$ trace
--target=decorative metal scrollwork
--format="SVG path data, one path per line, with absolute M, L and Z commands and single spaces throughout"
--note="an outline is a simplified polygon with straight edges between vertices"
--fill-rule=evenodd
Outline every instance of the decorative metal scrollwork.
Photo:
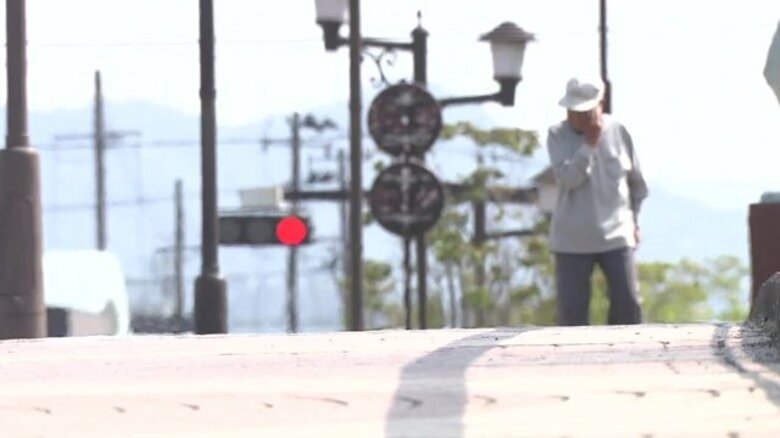
M 391 49 L 383 49 L 377 52 L 379 53 L 374 53 L 368 49 L 364 49 L 362 54 L 369 57 L 374 63 L 378 72 L 379 77 L 373 76 L 370 79 L 372 86 L 380 88 L 392 85 L 391 84 L 386 75 L 384 69 L 385 66 L 390 67 L 394 66 L 397 59 L 397 53 Z

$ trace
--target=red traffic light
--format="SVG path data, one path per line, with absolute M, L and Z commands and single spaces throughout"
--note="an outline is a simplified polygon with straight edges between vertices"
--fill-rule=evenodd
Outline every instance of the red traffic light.
M 300 218 L 296 216 L 287 216 L 279 221 L 276 227 L 276 236 L 282 244 L 293 246 L 301 244 L 306 238 L 309 232 L 307 224 Z
M 281 245 L 294 246 L 310 243 L 313 231 L 309 217 L 289 214 L 258 212 L 247 212 L 237 211 L 235 212 L 228 212 L 219 217 L 220 227 L 219 243 L 225 245 L 247 245 L 251 246 L 274 245 Z

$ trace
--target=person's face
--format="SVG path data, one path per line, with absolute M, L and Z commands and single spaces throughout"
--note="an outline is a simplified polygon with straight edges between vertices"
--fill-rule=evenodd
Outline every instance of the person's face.
M 597 123 L 598 119 L 601 115 L 601 105 L 598 105 L 590 111 L 573 111 L 569 110 L 567 113 L 567 119 L 574 129 L 579 132 L 584 132 L 588 127 Z

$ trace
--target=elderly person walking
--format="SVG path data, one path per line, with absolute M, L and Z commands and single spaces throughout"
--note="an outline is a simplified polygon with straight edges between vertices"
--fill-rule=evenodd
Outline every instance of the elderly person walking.
M 555 258 L 557 297 L 557 324 L 562 325 L 588 325 L 592 273 L 597 264 L 606 277 L 610 304 L 608 324 L 636 324 L 641 322 L 641 310 L 638 297 L 634 252 L 641 238 L 638 220 L 641 205 L 648 193 L 631 137 L 625 127 L 600 109 L 605 90 L 602 81 L 573 78 L 568 82 L 565 95 L 558 103 L 567 110 L 567 119 L 550 128 L 547 137 L 547 147 L 552 168 L 559 187 L 559 195 L 552 218 L 550 246 Z

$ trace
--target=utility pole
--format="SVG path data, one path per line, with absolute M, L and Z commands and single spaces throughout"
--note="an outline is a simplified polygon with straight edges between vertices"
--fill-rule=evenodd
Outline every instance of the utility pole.
M 300 114 L 295 112 L 290 119 L 291 133 L 291 138 L 262 138 L 260 142 L 265 147 L 273 145 L 284 145 L 290 147 L 292 168 L 291 173 L 291 182 L 288 190 L 293 193 L 300 193 L 301 178 L 300 173 L 301 152 L 303 144 L 301 133 L 303 127 L 311 128 L 319 132 L 325 129 L 334 127 L 333 122 L 327 119 L 321 122 L 316 121 L 313 116 L 308 115 L 302 120 Z M 291 333 L 297 332 L 299 328 L 297 299 L 298 293 L 298 246 L 291 246 L 288 250 L 287 283 L 287 330 Z M 296 215 L 300 213 L 299 197 L 292 197 L 291 208 L 292 213 Z
M 94 130 L 93 128 L 95 152 L 95 162 L 96 216 L 96 245 L 98 250 L 103 251 L 106 249 L 106 209 L 105 168 L 105 125 L 101 78 L 100 71 L 95 71 Z
M 361 77 L 362 41 L 360 23 L 360 0 L 349 0 L 349 14 L 350 30 L 349 43 L 350 65 L 350 209 L 350 250 L 351 274 L 350 287 L 352 292 L 351 299 L 351 329 L 355 331 L 362 331 L 364 327 L 363 300 L 363 273 L 362 204 L 363 200 L 362 177 L 362 116 Z
M 291 246 L 288 250 L 287 294 L 288 332 L 292 333 L 296 333 L 298 329 L 297 294 L 297 258 L 298 250 L 297 246 Z M 301 147 L 300 130 L 300 117 L 297 112 L 293 114 L 291 122 L 292 134 L 292 180 L 291 189 L 297 193 L 300 189 L 300 151 Z M 297 215 L 299 212 L 299 201 L 293 199 L 291 205 L 293 214 Z
M 94 80 L 93 129 L 91 134 L 68 134 L 55 136 L 55 140 L 80 140 L 89 139 L 93 141 L 94 155 L 95 195 L 95 246 L 97 250 L 103 251 L 107 249 L 107 201 L 106 178 L 106 152 L 109 145 L 109 140 L 113 141 L 128 136 L 137 136 L 141 133 L 137 131 L 106 131 L 105 116 L 105 106 L 102 88 L 102 80 L 101 73 L 97 69 L 94 76 Z
M 0 153 L 0 339 L 29 338 L 45 337 L 47 332 L 42 269 L 42 211 L 41 207 L 39 157 L 29 143 L 27 109 L 26 9 L 24 0 L 6 0 L 7 129 L 6 146 Z
M 174 254 L 175 292 L 175 317 L 178 330 L 183 326 L 184 314 L 184 241 L 184 234 L 185 222 L 183 192 L 183 183 L 181 179 L 175 181 L 175 231 Z
M 348 188 L 349 184 L 347 172 L 347 158 L 344 150 L 340 149 L 337 152 L 337 171 L 335 177 L 339 183 L 338 191 L 298 191 L 296 196 L 288 196 L 297 193 L 292 191 L 285 196 L 297 199 L 336 201 L 339 206 L 341 246 L 338 250 L 341 254 L 341 268 L 343 283 L 338 285 L 342 302 L 344 327 L 346 331 L 352 327 L 350 310 L 352 297 L 350 293 L 349 283 L 351 262 L 350 263 L 349 220 L 349 193 Z M 323 181 L 333 181 L 325 173 Z
M 605 113 L 612 113 L 611 97 L 612 95 L 611 84 L 608 78 L 608 73 L 607 69 L 608 65 L 607 48 L 607 0 L 599 0 L 600 8 L 600 23 L 599 27 L 600 41 L 600 56 L 601 78 L 605 85 L 605 91 L 603 103 L 603 109 Z
M 199 0 L 199 44 L 200 58 L 201 140 L 202 202 L 202 257 L 201 272 L 195 283 L 195 302 L 194 306 L 195 334 L 227 333 L 227 291 L 226 282 L 219 275 L 218 248 L 219 229 L 217 191 L 216 119 L 215 102 L 216 98 L 214 64 L 214 25 L 213 0 Z

